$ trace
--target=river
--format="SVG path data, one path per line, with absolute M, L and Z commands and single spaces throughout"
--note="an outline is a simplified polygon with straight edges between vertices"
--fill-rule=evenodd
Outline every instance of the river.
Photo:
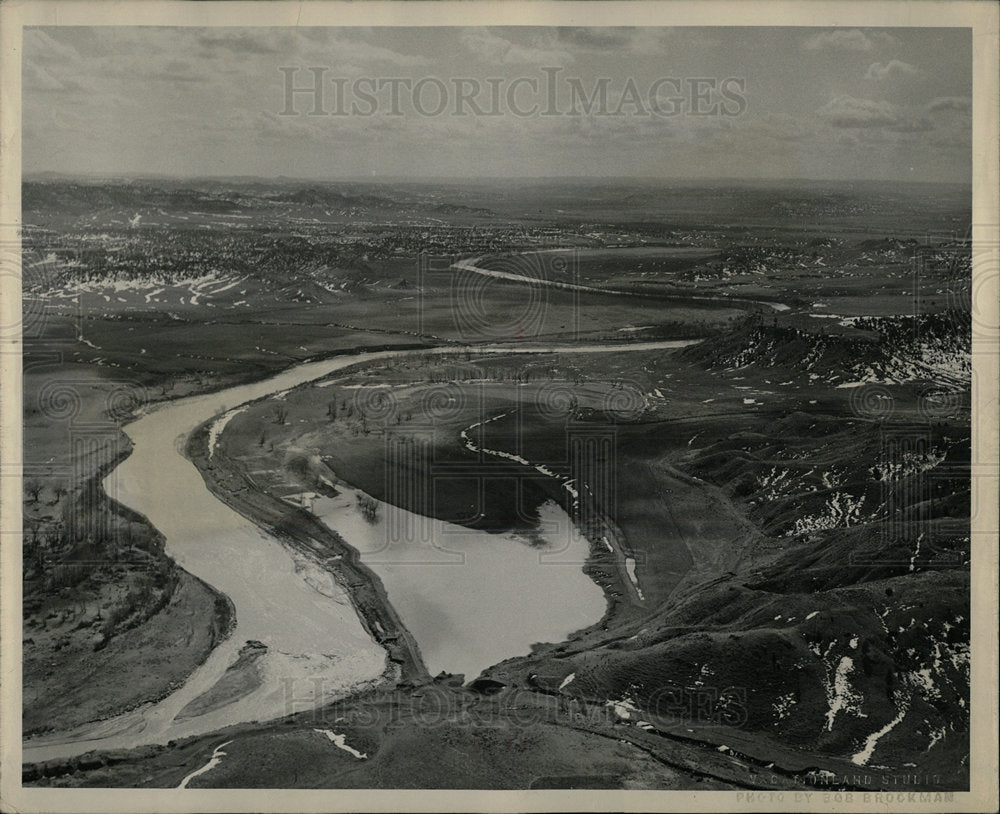
M 299 364 L 265 380 L 157 405 L 125 427 L 134 451 L 104 481 L 106 492 L 123 504 L 144 515 L 165 537 L 165 552 L 182 567 L 228 596 L 236 607 L 236 628 L 180 688 L 162 700 L 101 722 L 25 740 L 22 750 L 25 763 L 66 757 L 92 750 L 129 748 L 207 733 L 237 723 L 269 720 L 324 704 L 379 681 L 386 665 L 386 652 L 367 634 L 348 595 L 318 565 L 293 552 L 211 494 L 195 466 L 182 454 L 187 437 L 202 423 L 246 403 L 328 375 L 344 368 L 402 355 L 472 351 L 479 353 L 613 352 L 680 348 L 691 341 L 669 341 L 575 347 L 559 345 L 450 347 L 370 352 Z M 551 506 L 546 519 L 566 543 L 550 537 L 549 544 L 566 553 L 563 562 L 551 562 L 522 541 L 463 529 L 436 528 L 447 549 L 476 567 L 447 569 L 435 576 L 428 570 L 391 568 L 368 550 L 367 559 L 385 582 L 389 596 L 431 663 L 453 672 L 474 672 L 502 658 L 526 654 L 530 642 L 557 639 L 598 620 L 605 607 L 599 589 L 581 573 L 586 541 L 574 532 L 561 508 Z M 237 660 L 239 651 L 248 640 L 260 641 L 269 649 L 257 662 L 260 684 L 230 703 L 197 715 L 181 715 L 187 705 L 211 689 Z M 457 614 L 479 615 L 454 646 L 433 629 Z M 344 537 L 364 554 L 374 543 L 350 529 Z M 460 599 L 442 614 L 440 596 Z M 526 578 L 521 566 L 546 563 Z M 474 646 L 476 637 L 493 638 Z M 467 657 L 458 655 L 467 646 L 471 648 Z
M 451 268 L 475 273 L 480 275 L 538 286 L 542 286 L 587 293 L 643 298 L 653 298 L 649 292 L 633 291 L 566 282 L 545 277 L 541 270 L 536 277 L 509 271 L 483 268 L 479 263 L 488 258 L 484 256 L 464 259 L 453 264 Z M 739 297 L 728 297 L 701 295 L 688 292 L 665 292 L 661 295 L 688 301 L 709 303 L 717 305 L 737 307 L 751 304 L 770 308 L 778 312 L 789 310 L 789 306 L 783 303 Z M 547 249 L 520 253 L 524 256 L 543 253 L 572 252 L 579 254 L 585 254 L 589 252 L 596 254 L 604 253 L 604 250 L 570 249 Z M 502 255 L 507 259 L 513 255 Z

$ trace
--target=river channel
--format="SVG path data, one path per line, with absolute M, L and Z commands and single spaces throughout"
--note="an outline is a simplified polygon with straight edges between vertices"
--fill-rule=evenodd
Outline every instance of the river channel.
M 129 748 L 207 733 L 236 723 L 270 720 L 324 704 L 378 682 L 386 668 L 386 653 L 366 632 L 349 597 L 318 564 L 299 556 L 214 496 L 183 450 L 188 437 L 199 425 L 238 406 L 354 366 L 402 355 L 463 352 L 462 346 L 428 349 L 376 351 L 302 363 L 265 380 L 157 405 L 125 427 L 133 443 L 132 453 L 103 482 L 108 495 L 145 516 L 165 537 L 165 552 L 182 567 L 229 597 L 236 610 L 236 628 L 180 688 L 162 700 L 98 723 L 26 740 L 22 751 L 25 763 L 66 757 L 92 750 Z M 542 526 L 551 556 L 543 556 L 523 540 L 430 521 L 431 556 L 445 559 L 432 568 L 379 554 L 378 527 L 365 528 L 342 507 L 319 504 L 315 512 L 344 537 L 383 580 L 389 598 L 416 639 L 429 668 L 473 675 L 493 662 L 527 653 L 532 642 L 556 640 L 599 620 L 605 609 L 602 593 L 581 571 L 588 547 L 559 506 L 545 506 Z M 256 682 L 224 704 L 205 704 L 205 697 L 236 662 L 241 648 L 252 639 L 268 648 L 255 662 Z M 476 346 L 475 353 L 614 352 L 679 348 L 692 342 L 671 341 L 579 346 Z

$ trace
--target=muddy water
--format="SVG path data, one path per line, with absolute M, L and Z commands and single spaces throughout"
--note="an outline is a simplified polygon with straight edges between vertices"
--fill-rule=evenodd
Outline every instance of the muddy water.
M 486 668 L 506 658 L 528 654 L 533 643 L 562 641 L 575 631 L 599 621 L 607 607 L 602 590 L 581 570 L 589 554 L 589 542 L 578 532 L 563 509 L 550 501 L 540 508 L 540 531 L 530 539 L 512 533 L 492 534 L 413 514 L 379 501 L 374 522 L 364 517 L 358 503 L 359 491 L 348 488 L 335 498 L 317 497 L 310 500 L 312 511 L 360 552 L 363 561 L 382 579 L 389 599 L 416 640 L 426 667 L 433 676 L 442 671 L 463 674 L 468 682 Z
M 350 600 L 318 566 L 294 554 L 210 493 L 196 467 L 181 454 L 188 436 L 199 424 L 249 401 L 280 392 L 346 367 L 399 355 L 462 351 L 453 347 L 432 350 L 372 352 L 301 364 L 270 379 L 160 405 L 125 427 L 134 444 L 133 453 L 106 478 L 104 487 L 113 498 L 147 517 L 165 536 L 166 552 L 184 568 L 231 598 L 236 610 L 236 630 L 179 689 L 161 701 L 99 723 L 24 741 L 24 761 L 32 762 L 69 756 L 93 749 L 127 748 L 205 733 L 236 723 L 267 720 L 326 703 L 379 678 L 387 655 L 365 632 Z M 545 545 L 541 551 L 513 538 L 501 538 L 412 516 L 396 519 L 432 525 L 415 545 L 385 552 L 385 532 L 358 524 L 365 521 L 329 506 L 330 523 L 354 545 L 386 584 L 390 599 L 417 640 L 430 668 L 472 674 L 500 659 L 525 653 L 533 641 L 553 641 L 598 619 L 604 608 L 602 593 L 580 570 L 587 548 L 559 508 L 547 507 Z M 217 684 L 248 640 L 261 641 L 269 650 L 258 662 L 260 683 L 240 697 L 197 716 L 179 716 L 184 707 Z M 573 348 L 550 346 L 479 346 L 475 352 L 590 352 L 677 348 L 690 343 L 673 341 Z M 448 563 L 403 564 L 403 558 L 448 558 Z M 382 506 L 381 518 L 400 510 Z
M 165 552 L 187 570 L 229 597 L 236 608 L 236 626 L 230 638 L 216 648 L 180 689 L 161 701 L 111 719 L 63 733 L 25 741 L 24 760 L 34 761 L 66 756 L 92 749 L 126 748 L 204 733 L 235 723 L 275 718 L 343 696 L 358 686 L 378 679 L 385 667 L 386 653 L 366 633 L 349 598 L 330 580 L 323 580 L 318 566 L 294 556 L 276 540 L 210 494 L 198 470 L 182 453 L 188 435 L 206 419 L 253 399 L 281 391 L 349 365 L 390 355 L 385 353 L 370 353 L 299 365 L 268 380 L 165 404 L 129 424 L 125 430 L 134 443 L 132 454 L 103 482 L 109 495 L 148 518 L 165 536 Z M 203 715 L 174 720 L 187 704 L 214 686 L 236 659 L 247 640 L 261 641 L 269 650 L 258 662 L 261 683 L 247 694 Z

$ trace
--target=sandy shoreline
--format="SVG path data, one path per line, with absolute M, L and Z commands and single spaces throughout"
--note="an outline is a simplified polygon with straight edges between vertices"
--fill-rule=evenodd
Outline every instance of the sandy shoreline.
M 416 642 L 404 626 L 389 602 L 384 587 L 375 573 L 361 562 L 358 552 L 306 510 L 293 507 L 250 486 L 239 472 L 227 464 L 224 445 L 218 446 L 210 456 L 207 440 L 215 416 L 190 435 L 184 453 L 197 467 L 213 495 L 299 553 L 304 554 L 333 576 L 351 599 L 359 617 L 370 634 L 389 654 L 389 663 L 398 667 L 400 681 L 421 682 L 430 678 L 422 662 Z

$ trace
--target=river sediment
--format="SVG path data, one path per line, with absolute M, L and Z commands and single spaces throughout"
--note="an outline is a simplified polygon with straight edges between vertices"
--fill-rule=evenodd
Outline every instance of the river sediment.
M 330 573 L 350 596 L 361 619 L 372 638 L 388 651 L 390 664 L 398 666 L 400 681 L 420 682 L 430 678 L 422 662 L 417 644 L 389 602 L 384 587 L 376 574 L 362 562 L 358 552 L 307 510 L 294 507 L 260 490 L 228 461 L 223 450 L 219 446 L 209 455 L 208 440 L 211 420 L 190 435 L 185 452 L 201 473 L 209 490 L 224 503 L 296 551 L 313 559 L 315 563 Z

